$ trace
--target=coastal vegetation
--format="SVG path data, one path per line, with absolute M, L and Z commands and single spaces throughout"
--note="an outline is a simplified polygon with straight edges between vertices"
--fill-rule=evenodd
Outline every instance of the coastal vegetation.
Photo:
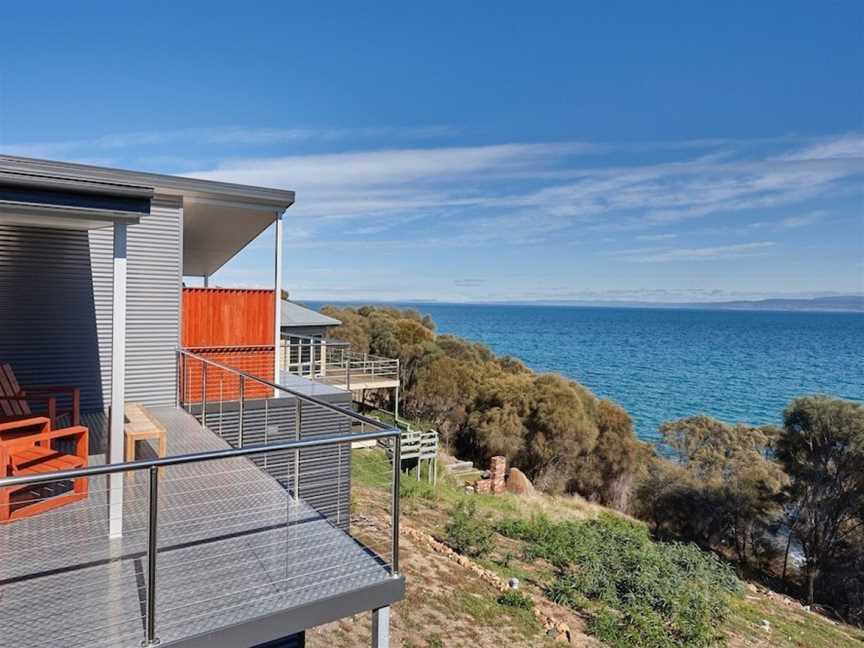
M 485 346 L 446 335 L 436 335 L 432 319 L 409 310 L 365 306 L 357 309 L 325 307 L 324 312 L 343 321 L 334 335 L 351 342 L 358 351 L 401 358 L 402 413 L 439 430 L 449 452 L 484 465 L 492 455 L 503 455 L 526 474 L 542 492 L 552 495 L 573 494 L 644 520 L 653 546 L 693 546 L 732 565 L 741 578 L 754 579 L 785 591 L 844 621 L 864 625 L 864 405 L 824 396 L 805 396 L 792 400 L 783 414 L 783 426 L 755 426 L 719 421 L 700 414 L 662 424 L 660 451 L 637 440 L 629 415 L 618 404 L 597 397 L 577 382 L 555 375 L 534 373 L 516 359 L 496 356 Z M 369 395 L 378 405 L 389 406 L 384 393 Z M 591 534 L 587 526 L 579 529 L 579 539 Z M 577 587 L 572 590 L 591 602 L 591 597 Z M 560 601 L 584 600 L 566 596 L 560 590 Z M 582 542 L 570 533 L 568 543 Z M 462 527 L 470 512 L 462 510 Z M 574 582 L 562 577 L 560 585 Z

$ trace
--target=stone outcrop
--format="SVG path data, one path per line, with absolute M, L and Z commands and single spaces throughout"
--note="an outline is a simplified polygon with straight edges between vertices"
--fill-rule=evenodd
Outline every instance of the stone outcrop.
M 522 471 L 515 467 L 510 469 L 508 478 L 506 484 L 506 488 L 508 492 L 518 495 L 532 495 L 536 492 L 532 483 Z

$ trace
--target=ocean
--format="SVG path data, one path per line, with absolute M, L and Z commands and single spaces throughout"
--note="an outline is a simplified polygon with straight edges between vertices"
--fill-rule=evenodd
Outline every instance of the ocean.
M 497 354 L 515 356 L 535 371 L 559 373 L 582 383 L 598 395 L 620 403 L 632 418 L 639 438 L 656 442 L 661 422 L 702 412 L 725 421 L 758 424 L 780 424 L 785 405 L 796 395 L 819 393 L 860 401 L 864 399 L 864 315 L 851 313 L 780 312 L 673 309 L 414 303 L 403 305 L 431 315 L 441 333 L 448 333 L 486 344 Z

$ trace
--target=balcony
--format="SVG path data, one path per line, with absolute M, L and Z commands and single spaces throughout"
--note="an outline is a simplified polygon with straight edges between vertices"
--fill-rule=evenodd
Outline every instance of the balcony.
M 280 348 L 280 365 L 283 371 L 289 375 L 304 377 L 345 390 L 354 391 L 369 389 L 399 389 L 399 360 L 353 351 L 349 342 L 338 340 L 283 333 Z
M 398 495 L 400 433 L 350 411 L 344 403 L 311 395 L 315 384 L 281 386 L 200 356 L 181 351 L 178 356 L 177 406 L 148 407 L 149 414 L 167 431 L 168 457 L 147 457 L 130 463 L 105 464 L 108 418 L 102 413 L 84 414 L 81 422 L 90 429 L 92 454 L 87 468 L 50 474 L 0 479 L 0 488 L 27 485 L 33 498 L 48 498 L 77 478 L 89 482 L 87 499 L 0 527 L 0 647 L 44 647 L 235 646 L 253 646 L 354 613 L 386 606 L 402 597 L 405 582 L 398 574 Z M 351 507 L 352 442 L 376 440 L 396 454 L 388 473 L 363 482 L 383 484 Z M 122 509 L 110 508 L 107 495 L 113 480 L 122 480 Z M 123 533 L 111 538 L 111 518 L 119 516 Z M 350 434 L 355 420 L 372 432 Z

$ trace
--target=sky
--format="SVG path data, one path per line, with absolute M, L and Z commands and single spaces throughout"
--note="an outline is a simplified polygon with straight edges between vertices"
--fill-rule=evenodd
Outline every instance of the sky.
M 254 2 L 32 2 L 5 6 L 0 27 L 0 152 L 292 189 L 298 200 L 285 214 L 284 283 L 294 298 L 311 300 L 458 301 L 588 300 L 707 301 L 863 293 L 864 273 L 864 3 L 856 0 L 823 2 L 560 2 L 310 3 Z M 213 277 L 211 286 L 272 286 L 273 232 L 267 231 Z

